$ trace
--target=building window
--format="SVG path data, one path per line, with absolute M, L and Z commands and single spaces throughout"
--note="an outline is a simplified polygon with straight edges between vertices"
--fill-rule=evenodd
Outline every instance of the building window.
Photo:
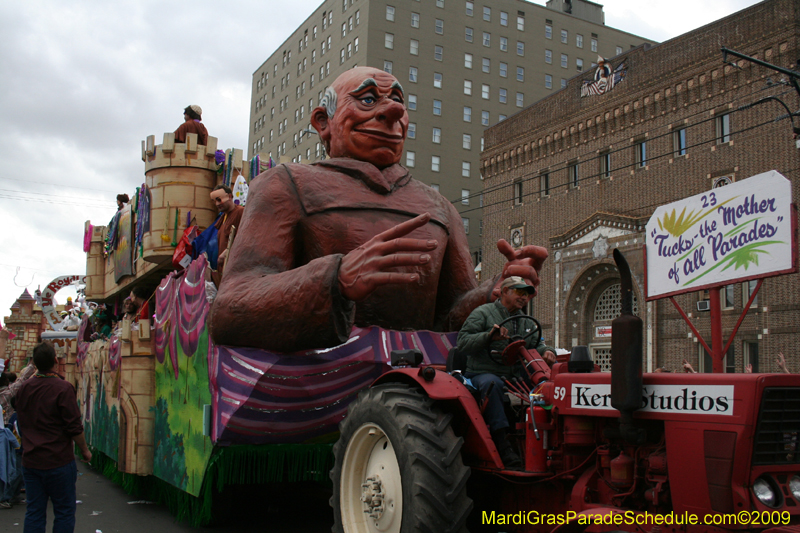
M 433 128 L 432 131 L 432 142 L 436 144 L 440 144 L 441 142 L 441 136 L 442 130 L 439 128 Z
M 545 77 L 545 86 L 547 89 L 551 89 L 552 87 L 552 76 L 548 74 L 546 74 Z
M 552 64 L 552 51 L 550 50 L 545 50 L 545 62 L 548 64 Z
M 435 19 L 435 33 L 440 35 L 443 34 L 443 29 L 444 21 L 441 19 Z
M 568 55 L 564 54 L 561 54 L 561 67 L 564 68 L 568 68 Z
M 433 115 L 436 116 L 441 116 L 442 112 L 442 102 L 443 101 L 434 99 L 433 102 Z
M 503 88 L 499 88 L 499 102 L 503 104 L 507 104 L 507 89 Z
M 463 107 L 463 120 L 466 122 L 471 122 L 471 113 L 472 111 L 471 107 L 467 106 Z
M 481 95 L 483 99 L 488 100 L 490 97 L 490 86 L 486 84 L 482 84 L 482 88 Z
M 416 83 L 417 82 L 418 72 L 417 67 L 410 67 L 409 72 L 409 81 L 412 82 Z
M 591 40 L 591 51 L 593 52 L 597 52 L 597 39 L 593 38 Z
M 473 58 L 472 54 L 466 53 L 465 52 L 464 59 L 464 67 L 472 70 L 472 66 Z
M 408 96 L 407 103 L 407 109 L 410 110 L 416 110 L 417 108 L 417 96 L 413 94 L 409 94 Z
M 415 152 L 409 150 L 406 154 L 406 167 L 411 168 L 415 167 Z
M 416 123 L 410 122 L 409 121 L 407 132 L 407 138 L 410 139 L 415 139 L 416 137 Z
M 483 20 L 487 22 L 491 22 L 491 8 L 489 7 L 484 6 L 483 9 Z
M 723 309 L 729 309 L 733 308 L 735 303 L 734 294 L 734 285 L 725 285 L 720 292 L 721 300 L 721 304 Z
M 357 27 L 360 23 L 360 10 L 357 10 L 355 14 L 355 23 Z
M 751 280 L 745 281 L 742 285 L 742 303 L 743 307 L 745 306 L 754 292 L 758 282 L 758 280 Z M 751 305 L 751 309 L 755 309 L 758 305 L 758 295 L 756 295 Z
M 436 0 L 436 7 L 440 8 L 444 8 L 444 0 Z
M 469 233 L 469 218 L 463 217 L 462 216 L 462 221 L 465 233 L 466 234 L 468 235 Z
M 579 48 L 583 48 L 583 36 L 580 34 L 576 34 L 576 46 Z
M 616 49 L 616 55 L 620 55 L 623 51 L 623 48 L 619 46 L 617 46 Z
M 482 40 L 483 46 L 488 47 L 490 47 L 491 37 L 490 33 L 488 32 L 483 32 L 482 35 Z
M 552 26 L 550 25 L 545 25 L 545 35 L 546 39 L 552 39 Z
M 388 6 L 387 4 L 386 9 L 386 20 L 394 22 L 395 20 L 395 7 L 393 6 Z
M 466 1 L 466 15 L 469 16 L 473 16 L 474 10 L 474 3 L 470 1 Z
M 472 93 L 472 81 L 470 80 L 464 80 L 464 94 L 467 95 L 471 95 Z
M 411 15 L 411 27 L 415 28 L 419 28 L 420 15 L 417 13 L 412 12 Z
M 384 64 L 383 69 L 386 73 L 392 74 L 393 68 L 393 62 L 384 60 Z
M 343 63 L 345 59 L 345 51 L 346 50 L 342 49 L 340 51 L 340 64 L 344 64 Z
M 461 189 L 461 204 L 464 205 L 469 205 L 470 201 L 470 191 L 467 189 Z
M 515 181 L 513 185 L 513 196 L 514 198 L 513 203 L 518 206 L 523 204 L 523 181 Z
M 440 168 L 440 157 L 435 155 L 433 157 L 432 155 L 431 166 L 431 170 L 435 172 L 439 172 Z
M 442 74 L 440 73 L 436 73 L 435 71 L 434 76 L 434 80 L 433 84 L 435 88 L 437 88 L 441 89 L 442 87 Z
M 508 39 L 505 37 L 500 37 L 500 50 L 504 52 L 507 52 L 508 46 Z
M 540 178 L 540 191 L 542 196 L 548 196 L 550 193 L 550 182 L 549 173 L 543 173 Z
M 488 126 L 489 124 L 489 111 L 485 110 L 484 109 L 481 113 L 481 122 L 482 126 Z
M 568 166 L 568 176 L 569 184 L 570 188 L 577 188 L 579 184 L 578 165 L 577 163 L 573 163 Z
M 520 31 L 524 31 L 524 18 L 525 17 L 517 15 L 517 30 Z
M 433 183 L 431 183 L 430 186 L 432 189 L 438 192 L 439 192 L 440 189 L 439 184 Z
M 471 163 L 468 161 L 462 161 L 462 177 L 469 178 L 471 174 Z
M 418 55 L 419 43 L 419 41 L 412 39 L 410 41 L 410 54 L 413 55 Z
M 466 26 L 465 31 L 465 40 L 470 43 L 473 42 L 473 29 Z
M 561 31 L 561 41 L 563 44 L 567 44 L 568 42 L 568 31 L 563 29 Z
M 638 167 L 642 168 L 646 167 L 647 163 L 647 150 L 646 141 L 640 141 L 635 143 L 635 160 Z
M 443 59 L 443 47 L 438 45 L 434 47 L 434 56 L 435 60 L 440 61 L 444 60 Z
M 518 41 L 517 42 L 517 55 L 520 56 L 524 56 L 524 42 Z
M 385 33 L 385 48 L 389 49 L 393 49 L 394 41 L 394 35 L 390 33 Z
M 471 150 L 471 135 L 469 134 L 462 134 L 462 148 L 467 150 Z
M 675 157 L 686 155 L 686 128 L 682 128 L 677 130 L 673 131 L 673 152 Z
M 518 82 L 524 82 L 524 68 L 522 67 L 517 67 L 517 74 L 516 78 Z
M 724 114 L 719 116 L 715 118 L 716 130 L 716 136 L 718 144 L 726 143 L 730 142 L 731 133 L 730 132 L 730 114 Z
M 499 68 L 499 73 L 501 77 L 506 78 L 507 76 L 508 71 L 508 67 L 507 63 L 501 62 L 500 61 Z
M 507 27 L 508 25 L 508 13 L 506 12 L 501 11 L 500 14 L 500 20 L 501 26 L 503 26 Z
M 583 59 L 579 58 L 577 58 L 576 61 L 576 67 L 578 72 L 582 72 L 583 70 Z
M 343 22 L 341 28 L 341 36 L 344 37 L 346 36 L 347 30 L 347 26 L 346 22 Z
M 561 87 L 562 89 L 567 87 L 567 80 L 563 78 L 561 78 Z
M 600 153 L 599 161 L 600 163 L 600 174 L 601 178 L 607 178 L 611 176 L 611 155 L 610 151 L 605 151 Z
M 520 108 L 524 106 L 524 97 L 523 93 L 517 92 L 516 95 L 516 106 Z
M 490 73 L 490 59 L 488 58 L 482 58 L 482 72 L 486 73 Z

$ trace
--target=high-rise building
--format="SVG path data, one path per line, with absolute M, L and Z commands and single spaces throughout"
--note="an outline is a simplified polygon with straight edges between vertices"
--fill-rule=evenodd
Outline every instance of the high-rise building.
M 483 182 L 479 169 L 484 129 L 509 117 L 536 101 L 565 87 L 568 79 L 594 66 L 599 55 L 608 58 L 650 41 L 604 25 L 604 14 L 601 5 L 581 0 L 550 0 L 545 7 L 523 0 L 325 0 L 253 74 L 249 142 L 250 157 L 259 154 L 284 162 L 312 162 L 325 156 L 323 148 L 308 119 L 330 83 L 345 70 L 357 66 L 371 66 L 391 72 L 404 87 L 410 127 L 401 164 L 411 169 L 414 177 L 435 188 L 459 207 L 477 207 L 462 218 L 476 265 L 481 261 L 481 211 Z

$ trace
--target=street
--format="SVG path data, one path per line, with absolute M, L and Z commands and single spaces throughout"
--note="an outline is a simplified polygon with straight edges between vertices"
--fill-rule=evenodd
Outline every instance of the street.
M 82 533 L 187 533 L 191 532 L 228 533 L 325 533 L 331 530 L 332 512 L 328 504 L 329 493 L 317 486 L 301 485 L 282 485 L 280 490 L 251 492 L 245 495 L 237 494 L 234 500 L 235 509 L 217 525 L 199 528 L 176 522 L 165 506 L 142 502 L 137 497 L 127 495 L 122 488 L 79 461 L 77 489 L 78 500 L 75 533 Z M 23 533 L 25 505 L 15 505 L 11 510 L 0 510 L 0 533 Z M 48 532 L 52 527 L 52 507 L 48 507 Z

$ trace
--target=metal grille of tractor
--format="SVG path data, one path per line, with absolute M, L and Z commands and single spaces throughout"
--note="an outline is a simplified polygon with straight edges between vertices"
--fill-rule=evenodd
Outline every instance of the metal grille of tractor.
M 800 464 L 800 454 L 798 450 L 798 439 L 800 435 L 800 388 L 794 387 L 768 387 L 764 389 L 754 441 L 753 456 L 753 465 Z

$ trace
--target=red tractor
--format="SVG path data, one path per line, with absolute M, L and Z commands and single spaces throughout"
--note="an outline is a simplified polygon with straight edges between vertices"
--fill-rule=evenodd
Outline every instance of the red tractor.
M 381 376 L 354 401 L 340 426 L 341 436 L 334 448 L 333 493 L 335 532 L 364 532 L 563 531 L 627 531 L 634 532 L 764 530 L 800 531 L 800 376 L 781 374 L 642 374 L 642 321 L 631 313 L 632 282 L 625 259 L 615 250 L 623 291 L 622 314 L 612 325 L 612 373 L 601 373 L 584 350 L 574 349 L 569 359 L 548 369 L 526 351 L 523 342 L 510 343 L 504 357 L 520 357 L 536 386 L 529 390 L 521 381 L 508 380 L 509 394 L 515 398 L 506 408 L 512 420 L 512 436 L 525 465 L 521 470 L 505 469 L 482 416 L 479 401 L 458 376 L 415 361 L 413 351 L 395 352 L 393 366 L 400 367 Z

